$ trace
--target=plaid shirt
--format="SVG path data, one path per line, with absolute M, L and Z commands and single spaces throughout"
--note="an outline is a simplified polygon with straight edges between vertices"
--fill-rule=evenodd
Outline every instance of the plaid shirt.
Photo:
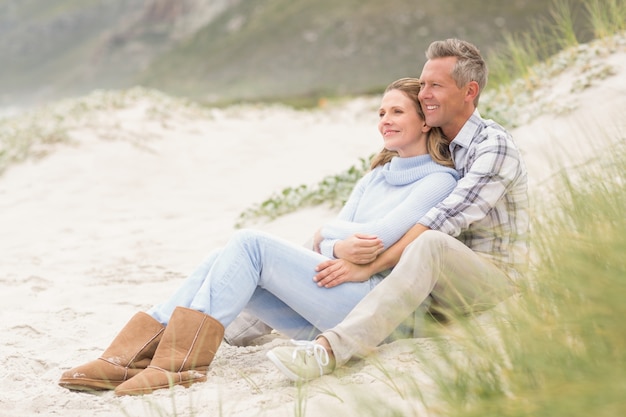
M 453 192 L 442 202 L 430 210 L 419 222 L 431 229 L 440 231 L 456 237 L 474 251 L 486 257 L 508 273 L 511 278 L 516 279 L 525 271 L 528 262 L 529 204 L 527 192 L 527 173 L 519 151 L 507 131 L 494 121 L 482 119 L 477 109 L 450 144 L 450 148 L 456 168 L 461 178 Z

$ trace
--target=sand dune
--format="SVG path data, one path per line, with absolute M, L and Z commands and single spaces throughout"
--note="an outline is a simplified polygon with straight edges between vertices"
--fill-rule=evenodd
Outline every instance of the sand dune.
M 379 149 L 382 143 L 376 129 L 378 99 L 361 99 L 316 110 L 302 112 L 280 107 L 245 107 L 196 110 L 156 107 L 138 92 L 138 97 L 117 107 L 93 109 L 70 129 L 71 144 L 55 144 L 47 157 L 12 166 L 0 178 L 0 330 L 0 416 L 32 415 L 78 417 L 87 416 L 152 415 L 297 416 L 296 408 L 306 407 L 306 415 L 360 415 L 372 404 L 387 404 L 410 415 L 428 415 L 427 408 L 409 395 L 411 385 L 401 375 L 409 375 L 428 392 L 430 384 L 412 350 L 416 345 L 426 352 L 433 348 L 428 339 L 405 340 L 380 347 L 380 361 L 395 373 L 397 388 L 393 388 L 373 362 L 358 361 L 299 390 L 265 359 L 265 351 L 286 341 L 279 337 L 265 338 L 259 346 L 239 348 L 222 345 L 211 367 L 208 382 L 137 398 L 117 398 L 110 392 L 98 394 L 73 393 L 55 385 L 63 370 L 97 357 L 136 310 L 144 309 L 168 296 L 209 250 L 226 242 L 240 212 L 286 186 L 314 183 L 346 168 Z M 574 167 L 608 145 L 598 142 L 597 129 L 610 129 L 615 140 L 624 143 L 626 99 L 626 52 L 623 44 L 610 57 L 597 59 L 613 67 L 613 75 L 591 79 L 588 88 L 571 89 L 578 76 L 574 70 L 565 73 L 538 94 L 553 95 L 557 103 L 567 103 L 568 112 L 543 112 L 512 132 L 527 161 L 533 198 L 539 196 L 562 161 Z M 330 208 L 307 208 L 272 222 L 254 225 L 299 243 L 305 241 L 318 226 L 335 213 Z

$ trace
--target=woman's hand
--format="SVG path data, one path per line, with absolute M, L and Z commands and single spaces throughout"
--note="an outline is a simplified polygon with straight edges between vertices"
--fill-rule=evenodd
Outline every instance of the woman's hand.
M 346 282 L 362 282 L 368 280 L 371 275 L 368 271 L 366 266 L 355 264 L 343 259 L 337 259 L 335 260 L 328 260 L 321 263 L 316 267 L 317 274 L 315 275 L 314 280 L 319 287 L 331 288 Z
M 334 244 L 334 256 L 339 259 L 343 259 L 358 265 L 363 265 L 373 262 L 376 258 L 384 249 L 382 240 L 372 235 L 356 234 L 348 238 L 337 242 Z

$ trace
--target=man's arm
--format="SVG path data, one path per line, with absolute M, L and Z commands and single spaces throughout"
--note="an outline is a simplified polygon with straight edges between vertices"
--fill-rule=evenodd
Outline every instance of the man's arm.
M 320 286 L 331 288 L 346 282 L 356 282 L 365 281 L 375 274 L 391 268 L 395 266 L 399 260 L 402 253 L 407 246 L 429 228 L 418 223 L 406 232 L 403 237 L 385 251 L 380 254 L 374 261 L 366 265 L 357 265 L 342 259 L 325 261 L 318 265 L 316 269 L 317 273 L 313 279 Z

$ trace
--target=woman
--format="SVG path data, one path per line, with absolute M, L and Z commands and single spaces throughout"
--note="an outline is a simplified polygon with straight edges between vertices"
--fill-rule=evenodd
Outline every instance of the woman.
M 99 359 L 64 372 L 59 382 L 61 386 L 75 390 L 115 389 L 116 395 L 138 395 L 177 385 L 187 386 L 206 379 L 206 372 L 223 338 L 224 328 L 245 308 L 278 331 L 293 338 L 311 340 L 322 331 L 337 325 L 363 297 L 391 271 L 385 271 L 364 282 L 347 283 L 331 289 L 317 285 L 313 280 L 316 266 L 322 261 L 352 251 L 357 253 L 367 239 L 353 238 L 361 234 L 376 237 L 386 249 L 403 236 L 428 210 L 447 196 L 456 185 L 457 173 L 452 167 L 446 141 L 440 131 L 426 126 L 418 99 L 419 79 L 405 78 L 392 83 L 386 90 L 381 103 L 378 128 L 383 138 L 385 148 L 373 163 L 373 169 L 360 180 L 336 219 L 323 226 L 314 236 L 314 251 L 256 230 L 238 230 L 223 248 L 213 252 L 168 300 L 134 316 L 121 331 Z

